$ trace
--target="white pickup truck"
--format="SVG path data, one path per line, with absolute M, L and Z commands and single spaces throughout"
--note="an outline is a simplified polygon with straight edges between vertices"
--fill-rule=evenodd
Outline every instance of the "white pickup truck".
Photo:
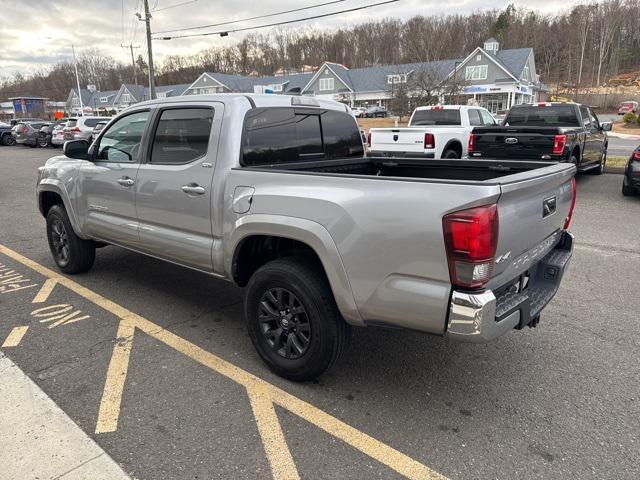
M 469 135 L 473 128 L 479 126 L 494 126 L 498 124 L 488 110 L 474 106 L 444 105 L 417 107 L 413 113 L 406 128 L 371 128 L 368 135 L 369 156 L 403 157 L 437 159 L 466 158 Z

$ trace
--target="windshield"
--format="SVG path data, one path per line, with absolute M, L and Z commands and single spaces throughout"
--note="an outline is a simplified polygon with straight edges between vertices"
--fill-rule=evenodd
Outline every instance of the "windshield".
M 459 126 L 461 123 L 460 110 L 450 109 L 429 109 L 427 110 L 417 110 L 411 119 L 410 126 L 427 125 Z
M 511 109 L 504 121 L 504 126 L 538 126 L 545 127 L 580 126 L 575 107 L 571 105 L 532 106 L 515 107 Z

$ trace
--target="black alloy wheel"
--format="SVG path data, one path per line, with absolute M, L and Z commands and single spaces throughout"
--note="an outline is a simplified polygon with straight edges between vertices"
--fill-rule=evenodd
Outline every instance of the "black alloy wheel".
M 66 229 L 62 220 L 58 218 L 54 218 L 50 224 L 50 235 L 53 255 L 56 262 L 60 267 L 68 266 L 70 253 L 69 238 Z
M 258 317 L 262 334 L 269 346 L 280 356 L 287 359 L 297 359 L 301 357 L 307 352 L 311 339 L 311 327 L 306 309 L 294 293 L 284 288 L 271 288 L 264 293 L 260 300 L 258 308 Z

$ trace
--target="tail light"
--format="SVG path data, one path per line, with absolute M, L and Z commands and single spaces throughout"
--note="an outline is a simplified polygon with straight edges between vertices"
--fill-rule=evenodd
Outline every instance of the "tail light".
M 576 182 L 575 177 L 571 180 L 572 193 L 572 197 L 569 211 L 564 224 L 564 230 L 567 230 L 569 228 L 572 218 L 575 206 L 577 193 Z
M 26 125 L 25 125 L 21 127 L 21 133 L 26 133 L 24 134 L 28 133 L 29 129 Z
M 424 138 L 424 149 L 434 149 L 435 147 L 435 138 L 433 134 L 429 133 L 425 133 Z
M 632 161 L 635 161 L 640 162 L 640 150 L 635 150 L 632 155 Z
M 470 152 L 470 153 L 474 151 L 475 143 L 475 136 L 472 132 L 469 136 L 468 145 L 468 152 Z
M 370 131 L 367 135 L 367 146 L 370 147 L 371 147 L 371 139 L 372 135 Z
M 497 206 L 493 204 L 452 213 L 443 217 L 443 227 L 450 277 L 452 285 L 467 288 L 481 288 L 490 280 L 495 258 L 499 229 L 499 223 Z
M 566 134 L 562 134 L 560 135 L 555 135 L 554 137 L 554 141 L 552 150 L 552 154 L 562 154 L 566 145 L 567 140 L 567 136 Z

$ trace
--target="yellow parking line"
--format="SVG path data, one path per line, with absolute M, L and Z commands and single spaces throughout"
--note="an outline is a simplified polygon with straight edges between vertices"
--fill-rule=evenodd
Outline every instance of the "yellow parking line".
M 392 469 L 410 479 L 430 479 L 445 480 L 445 477 L 419 462 L 289 393 L 211 353 L 93 291 L 35 262 L 0 244 L 1 253 L 51 279 L 56 279 L 59 283 L 121 319 L 117 335 L 125 334 L 120 338 L 128 338 L 133 336 L 132 328 L 136 328 L 213 370 L 244 386 L 250 392 L 261 392 L 261 402 L 268 401 L 278 404 Z M 107 390 L 107 380 L 103 402 L 107 404 L 110 417 L 105 414 L 110 423 L 99 425 L 100 428 L 116 425 L 120 407 L 115 407 L 116 400 L 120 402 L 126 371 L 118 377 L 117 372 L 122 373 L 125 351 L 117 350 L 114 346 L 114 356 L 119 358 L 113 368 L 115 373 L 111 376 L 116 395 Z M 127 364 L 131 345 L 129 341 L 126 354 Z M 265 408 L 263 403 L 258 403 L 260 411 Z M 126 333 L 120 330 L 126 328 Z M 114 362 L 113 358 L 109 370 Z
M 102 399 L 99 410 L 95 433 L 101 433 L 112 432 L 116 430 L 121 408 L 122 396 L 129 364 L 130 355 L 135 328 L 124 321 L 121 321 L 118 327 L 117 336 L 107 373 Z
M 20 326 L 12 329 L 2 345 L 3 348 L 10 347 L 15 347 L 19 345 L 22 339 L 29 327 L 27 326 Z
M 263 392 L 254 388 L 247 390 L 260 435 L 271 467 L 272 474 L 275 480 L 299 480 L 299 475 L 295 464 L 287 444 L 272 401 L 269 397 L 268 392 Z
M 57 283 L 57 279 L 48 278 L 43 285 L 32 301 L 32 303 L 41 303 L 46 301 L 50 295 L 54 288 Z

